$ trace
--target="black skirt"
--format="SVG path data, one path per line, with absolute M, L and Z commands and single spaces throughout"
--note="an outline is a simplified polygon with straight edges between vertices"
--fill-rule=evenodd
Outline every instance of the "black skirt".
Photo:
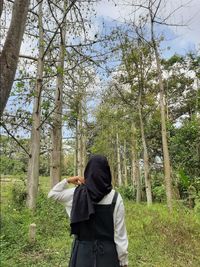
M 120 267 L 115 243 L 112 241 L 103 241 L 99 240 L 91 241 L 81 241 L 77 239 L 75 239 L 73 245 L 71 257 L 69 265 L 69 267 Z

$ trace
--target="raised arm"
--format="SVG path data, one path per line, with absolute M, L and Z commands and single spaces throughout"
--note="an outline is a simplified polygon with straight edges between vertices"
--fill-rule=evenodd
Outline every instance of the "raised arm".
M 48 198 L 53 198 L 55 200 L 65 204 L 67 206 L 71 206 L 73 198 L 73 196 L 75 188 L 67 188 L 69 183 L 68 183 L 67 179 L 63 179 L 62 181 L 58 183 L 52 188 L 48 194 Z
M 58 183 L 52 188 L 48 194 L 48 198 L 52 198 L 55 200 L 65 204 L 65 206 L 72 206 L 73 196 L 75 188 L 67 188 L 69 183 L 71 183 L 75 185 L 80 185 L 78 184 L 84 183 L 84 178 L 78 176 L 74 176 L 67 179 L 66 178 L 62 180 L 62 181 Z

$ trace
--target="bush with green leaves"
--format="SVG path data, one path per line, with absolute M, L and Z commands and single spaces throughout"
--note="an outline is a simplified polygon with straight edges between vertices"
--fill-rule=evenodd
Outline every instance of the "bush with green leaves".
M 122 186 L 117 189 L 120 193 L 124 199 L 133 200 L 137 199 L 136 198 L 136 192 L 135 188 L 131 185 L 127 185 L 129 186 Z

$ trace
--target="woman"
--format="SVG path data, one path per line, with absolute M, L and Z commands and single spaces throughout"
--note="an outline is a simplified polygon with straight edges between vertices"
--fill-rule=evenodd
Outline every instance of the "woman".
M 91 157 L 85 169 L 84 178 L 79 176 L 72 177 L 63 180 L 54 186 L 47 196 L 64 203 L 67 212 L 70 217 L 71 234 L 75 236 L 69 267 L 118 267 L 120 266 L 127 267 L 128 263 L 128 243 L 126 229 L 124 219 L 124 208 L 123 201 L 119 193 L 112 189 L 110 168 L 107 159 L 103 156 L 96 155 Z M 76 185 L 78 186 L 75 188 L 66 188 L 69 183 Z

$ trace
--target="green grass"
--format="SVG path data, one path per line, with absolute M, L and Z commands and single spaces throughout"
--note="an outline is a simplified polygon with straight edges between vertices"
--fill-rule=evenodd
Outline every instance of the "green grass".
M 1 267 L 29 267 L 33 266 L 40 267 L 54 267 L 58 266 L 62 267 L 67 266 L 71 248 L 71 241 L 69 225 L 69 221 L 67 217 L 63 206 L 51 200 L 47 199 L 46 195 L 49 189 L 49 178 L 44 177 L 40 177 L 40 192 L 37 204 L 37 212 L 33 214 L 25 208 L 23 198 L 19 197 L 24 192 L 23 183 L 19 181 L 18 182 L 3 184 L 1 191 L 4 195 L 2 204 L 1 225 Z M 125 201 L 126 215 L 126 221 L 129 240 L 129 267 L 187 267 L 200 267 L 200 215 L 196 214 L 192 211 L 182 206 L 176 206 L 174 210 L 173 214 L 169 214 L 165 205 L 161 204 L 155 204 L 149 208 L 144 204 L 137 205 L 131 201 Z M 36 241 L 34 245 L 28 242 L 28 231 L 29 225 L 34 222 L 37 226 Z M 14 195 L 12 190 L 13 184 L 15 188 Z

